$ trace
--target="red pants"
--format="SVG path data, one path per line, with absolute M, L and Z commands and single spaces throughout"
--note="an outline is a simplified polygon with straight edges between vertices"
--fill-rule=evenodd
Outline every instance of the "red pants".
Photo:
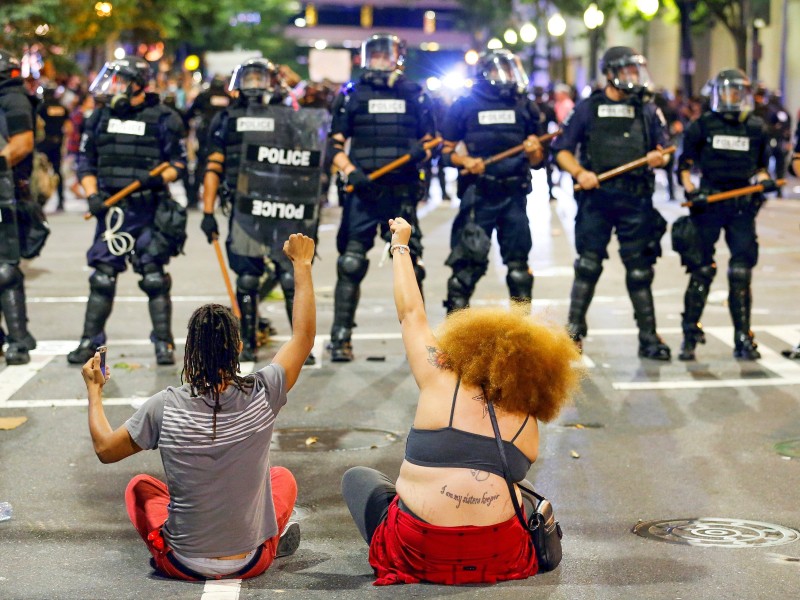
M 173 557 L 168 556 L 171 551 L 161 536 L 161 529 L 168 516 L 169 491 L 165 483 L 149 475 L 139 474 L 130 481 L 125 491 L 125 500 L 129 518 L 147 546 L 153 558 L 157 569 L 168 576 L 180 579 L 193 580 L 212 578 L 191 572 L 180 565 Z M 255 563 L 251 563 L 242 571 L 224 576 L 244 579 L 260 575 L 270 566 L 274 559 L 280 535 L 290 518 L 297 497 L 297 486 L 293 475 L 285 467 L 271 467 L 270 472 L 274 506 L 279 534 L 265 541 L 256 552 Z

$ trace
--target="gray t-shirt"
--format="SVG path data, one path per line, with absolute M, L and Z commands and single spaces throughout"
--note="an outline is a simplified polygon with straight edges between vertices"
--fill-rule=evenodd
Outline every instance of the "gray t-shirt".
M 285 372 L 280 365 L 274 363 L 255 373 L 255 386 L 247 394 L 230 385 L 220 396 L 221 411 L 217 413 L 216 438 L 212 442 L 213 402 L 209 397 L 192 397 L 189 384 L 168 388 L 150 398 L 125 424 L 134 442 L 143 449 L 159 448 L 170 494 L 167 519 L 162 532 L 168 545 L 183 555 L 191 557 L 213 557 L 233 555 L 250 551 L 278 533 L 269 474 L 269 452 L 274 423 L 279 410 L 287 402 Z

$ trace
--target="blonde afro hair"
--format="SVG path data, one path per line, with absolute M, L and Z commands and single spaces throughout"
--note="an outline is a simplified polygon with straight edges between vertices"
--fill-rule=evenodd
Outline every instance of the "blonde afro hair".
M 511 307 L 469 308 L 451 313 L 436 331 L 437 346 L 444 355 L 447 367 L 459 375 L 464 383 L 483 388 L 489 400 L 504 411 L 529 414 L 544 422 L 553 420 L 578 386 L 582 375 L 579 351 L 564 328 L 525 313 L 530 310 L 529 305 L 519 304 Z

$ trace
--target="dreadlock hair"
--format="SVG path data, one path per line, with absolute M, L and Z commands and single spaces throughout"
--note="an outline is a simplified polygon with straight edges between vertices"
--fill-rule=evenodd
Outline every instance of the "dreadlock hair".
M 240 341 L 239 322 L 230 309 L 218 304 L 206 304 L 197 309 L 189 319 L 181 381 L 189 382 L 192 396 L 213 399 L 213 424 L 212 441 L 216 436 L 216 418 L 221 409 L 220 402 L 220 388 L 226 385 L 232 385 L 242 391 L 251 390 L 254 384 L 254 376 L 242 377 L 238 375 L 240 365 L 238 360 Z

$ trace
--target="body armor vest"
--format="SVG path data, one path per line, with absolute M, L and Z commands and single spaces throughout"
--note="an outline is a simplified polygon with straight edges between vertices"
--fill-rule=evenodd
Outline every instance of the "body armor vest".
M 529 127 L 531 117 L 527 107 L 527 99 L 510 99 L 506 100 L 481 94 L 474 93 L 463 100 L 465 109 L 462 116 L 465 120 L 465 129 L 464 141 L 470 156 L 484 159 L 522 143 L 533 128 Z M 529 178 L 530 164 L 525 153 L 519 153 L 486 167 L 486 175 L 499 179 L 515 177 Z
M 603 91 L 592 96 L 589 100 L 592 106 L 591 121 L 588 132 L 587 155 L 588 165 L 585 167 L 599 174 L 642 157 L 647 153 L 649 146 L 647 130 L 642 105 L 638 103 L 622 103 L 609 101 Z M 632 177 L 652 176 L 646 169 L 639 169 L 630 173 Z M 626 176 L 622 176 L 614 179 L 621 179 Z
M 40 116 L 44 124 L 44 135 L 48 138 L 64 138 L 63 125 L 68 118 L 67 109 L 55 100 L 48 100 L 43 103 L 40 110 Z
M 420 106 L 421 90 L 417 85 L 401 79 L 394 87 L 378 87 L 362 81 L 348 90 L 349 102 L 354 103 L 351 140 L 350 159 L 365 172 L 369 173 L 408 153 L 411 145 L 419 140 L 418 127 L 420 116 Z M 416 178 L 415 165 L 408 163 L 380 179 L 382 183 L 403 182 Z
M 700 152 L 699 165 L 702 172 L 703 184 L 711 188 L 732 189 L 748 185 L 748 180 L 758 169 L 758 155 L 765 135 L 762 128 L 763 121 L 751 115 L 744 123 L 727 121 L 713 113 L 707 112 L 698 121 L 705 142 Z
M 146 101 L 144 107 L 139 110 L 131 110 L 122 115 L 115 114 L 109 107 L 102 107 L 93 129 L 97 151 L 97 176 L 103 190 L 111 192 L 118 191 L 134 181 L 147 179 L 149 172 L 161 162 L 163 142 L 161 128 L 162 119 L 168 118 L 171 109 L 159 103 L 150 103 Z

